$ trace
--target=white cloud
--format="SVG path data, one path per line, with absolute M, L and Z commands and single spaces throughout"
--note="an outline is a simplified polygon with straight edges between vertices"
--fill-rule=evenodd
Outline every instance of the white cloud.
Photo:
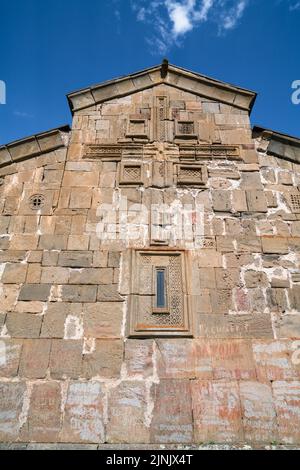
M 219 35 L 229 32 L 238 26 L 243 17 L 248 5 L 254 4 L 254 0 L 130 0 L 132 8 L 137 20 L 150 25 L 152 29 L 152 33 L 146 40 L 151 47 L 152 54 L 164 54 L 173 45 L 180 45 L 185 35 L 194 29 L 206 23 L 210 23 Z M 284 2 L 290 11 L 300 10 L 300 0 L 277 0 L 277 4 Z
M 290 11 L 300 10 L 300 1 L 298 1 L 294 2 L 296 1 L 292 2 L 289 8 Z
M 178 45 L 184 36 L 202 23 L 210 21 L 218 25 L 219 32 L 228 30 L 234 28 L 242 17 L 249 0 L 131 0 L 132 8 L 138 21 L 144 22 L 152 25 L 156 33 L 152 37 L 147 39 L 147 42 L 156 46 L 155 52 L 165 53 L 173 43 Z

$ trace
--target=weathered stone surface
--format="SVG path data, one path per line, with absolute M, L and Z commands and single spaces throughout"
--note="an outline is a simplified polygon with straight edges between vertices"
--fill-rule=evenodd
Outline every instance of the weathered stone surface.
M 196 316 L 196 329 L 195 336 L 201 338 L 217 338 L 222 339 L 227 338 L 273 338 L 273 332 L 271 318 L 270 314 L 231 315 L 209 314 L 201 314 Z
M 22 346 L 23 343 L 22 340 L 14 340 L 6 338 L 0 338 L 0 377 L 13 377 L 17 376 L 19 367 L 19 363 L 21 354 Z
M 84 334 L 86 337 L 103 338 L 118 338 L 121 336 L 121 332 L 123 317 L 123 304 L 112 302 L 98 302 L 93 304 L 86 304 L 84 307 L 83 323 L 84 327 Z
M 241 381 L 239 385 L 243 419 L 244 437 L 246 442 L 267 443 L 278 441 L 276 413 L 273 401 L 271 384 L 264 384 L 256 382 Z
M 57 339 L 52 341 L 51 353 L 50 358 L 50 369 L 51 377 L 56 379 L 71 378 L 78 378 L 81 372 L 82 350 L 83 345 L 81 340 L 61 340 Z
M 20 420 L 26 386 L 24 382 L 0 382 L 0 441 L 9 442 L 17 440 L 21 424 Z
M 61 428 L 61 419 L 62 415 L 61 404 L 61 385 L 57 382 L 42 382 L 33 384 L 28 415 L 26 422 L 22 428 L 20 439 L 24 442 L 28 441 L 43 442 L 58 442 Z
M 238 384 L 234 381 L 223 381 L 219 382 L 213 381 L 203 381 L 197 380 L 191 382 L 192 397 L 194 424 L 195 432 L 194 439 L 196 443 L 207 442 L 238 442 L 243 440 L 242 415 L 240 403 Z
M 47 309 L 43 319 L 42 327 L 40 336 L 43 338 L 63 338 L 64 336 L 65 321 L 69 310 L 68 305 L 62 302 L 58 302 L 54 303 L 50 303 L 47 305 Z
M 49 362 L 51 344 L 51 340 L 39 339 L 34 339 L 32 340 L 24 340 L 23 345 L 19 371 L 19 375 L 25 377 L 34 379 L 38 379 L 45 378 Z
M 284 315 L 280 320 L 276 326 L 277 334 L 279 338 L 293 338 L 297 339 L 300 338 L 300 316 L 297 312 L 297 314 L 288 315 Z
M 172 340 L 165 340 L 157 340 L 157 372 L 159 377 L 166 378 L 182 379 L 186 378 L 190 379 L 199 378 L 212 378 L 212 360 L 209 343 L 207 342 L 198 342 L 188 339 L 179 339 L 175 342 Z
M 21 264 L 13 263 L 11 264 L 6 264 L 4 271 L 1 278 L 1 282 L 7 284 L 15 284 L 24 283 L 26 278 L 27 265 Z
M 36 316 L 35 314 L 19 313 L 8 313 L 6 320 L 6 327 L 9 335 L 13 338 L 38 338 L 40 334 L 41 327 L 42 321 L 42 317 Z
M 62 300 L 68 302 L 95 302 L 97 293 L 97 285 L 65 285 L 62 286 L 61 297 Z
M 150 436 L 147 412 L 147 397 L 146 386 L 143 382 L 131 381 L 125 381 L 116 387 L 110 389 L 108 401 L 107 441 L 110 443 L 124 443 L 128 442 L 128 431 L 130 428 L 130 441 L 133 443 L 146 443 L 150 442 Z
M 5 146 L 0 174 L 0 380 L 10 386 L 26 382 L 22 411 L 3 411 L 12 435 L 4 439 L 28 443 L 34 449 L 42 441 L 41 447 L 64 448 L 71 446 L 121 446 L 136 445 L 195 446 L 201 440 L 252 442 L 255 448 L 272 442 L 299 443 L 296 382 L 300 379 L 299 315 L 300 309 L 300 154 L 297 139 L 258 128 L 250 131 L 249 111 L 253 93 L 216 82 L 164 64 L 151 70 L 72 94 L 70 99 L 74 105 L 72 131 L 62 128 Z M 185 210 L 181 218 L 160 213 L 164 205 Z M 156 309 L 161 283 L 164 276 L 166 309 Z M 150 222 L 167 229 L 166 239 L 149 229 Z M 193 411 L 190 396 L 190 386 L 195 389 Z M 280 432 L 274 416 L 275 398 Z M 271 384 L 281 384 L 271 393 Z M 125 234 L 124 221 L 131 224 Z
M 263 237 L 262 240 L 262 244 L 263 252 L 269 254 L 267 253 L 274 254 L 272 253 L 283 254 L 287 254 L 289 250 L 288 249 L 288 245 L 287 240 L 286 238 L 276 237 Z
M 154 374 L 154 347 L 153 340 L 148 340 L 128 339 L 125 343 L 125 356 L 126 372 L 129 377 L 141 377 L 146 378 Z
M 83 369 L 82 373 L 83 377 L 90 379 L 95 377 L 114 378 L 118 378 L 120 377 L 123 354 L 123 342 L 119 340 L 102 339 L 104 340 L 95 340 L 95 350 L 89 354 L 85 354 L 83 358 Z
M 216 380 L 225 379 L 248 380 L 256 379 L 256 374 L 251 341 L 244 339 L 241 340 L 237 339 L 231 340 L 211 340 L 208 342 L 210 353 L 212 358 L 213 374 L 213 378 Z
M 277 416 L 279 440 L 284 443 L 290 444 L 299 443 L 300 439 L 300 418 L 299 414 L 300 398 L 300 382 L 299 381 L 275 381 L 272 385 Z
M 267 287 L 269 284 L 268 278 L 265 272 L 249 270 L 245 272 L 244 276 L 245 282 L 246 287 L 249 288 L 263 287 Z
M 253 352 L 257 377 L 260 382 L 279 380 L 289 380 L 298 379 L 300 372 L 293 363 L 292 356 L 294 351 L 292 348 L 292 341 L 288 340 L 271 340 L 267 341 L 253 341 Z
M 119 293 L 119 289 L 118 284 L 110 284 L 108 285 L 102 285 L 98 287 L 97 300 L 101 302 L 120 302 L 124 301 L 124 299 Z
M 191 398 L 191 388 L 190 381 L 186 380 L 164 379 L 160 383 L 154 385 L 153 396 L 154 403 L 153 416 L 150 429 L 150 439 L 152 443 L 173 443 L 188 444 L 193 441 L 192 401 Z
M 77 252 L 68 251 L 59 253 L 58 262 L 58 266 L 63 266 L 75 268 L 86 268 L 91 267 L 92 263 L 92 253 L 87 251 L 85 252 L 75 251 Z
M 47 301 L 49 297 L 50 294 L 51 284 L 35 285 L 37 284 L 26 284 L 22 286 L 19 296 L 19 301 Z
M 62 442 L 101 443 L 105 442 L 104 425 L 104 396 L 103 385 L 98 382 L 71 382 L 68 388 L 66 401 L 64 409 L 64 417 L 61 438 Z

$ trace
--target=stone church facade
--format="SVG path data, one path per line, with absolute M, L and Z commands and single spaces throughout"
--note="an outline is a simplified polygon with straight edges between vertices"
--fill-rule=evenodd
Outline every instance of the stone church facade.
M 165 61 L 159 66 L 70 94 L 68 98 L 73 116 L 72 127 L 62 127 L 0 147 L 0 298 L 0 441 L 8 443 L 155 444 L 245 443 L 256 445 L 275 443 L 300 444 L 300 139 L 259 127 L 251 128 L 249 116 L 257 94 L 171 65 Z

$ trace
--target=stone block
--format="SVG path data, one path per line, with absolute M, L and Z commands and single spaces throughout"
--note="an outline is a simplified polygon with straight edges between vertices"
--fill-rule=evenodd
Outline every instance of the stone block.
M 41 332 L 40 336 L 43 338 L 57 338 L 59 339 L 64 337 L 64 332 L 66 316 L 67 316 L 68 310 L 66 306 L 63 302 L 59 302 L 55 303 L 49 303 L 45 314 L 43 320 Z
M 11 377 L 16 377 L 18 374 L 19 365 L 23 342 L 20 340 L 16 340 L 5 338 L 0 338 L 0 377 L 10 378 Z
M 69 271 L 67 268 L 59 267 L 43 267 L 42 270 L 41 281 L 42 285 L 43 283 L 62 284 L 66 284 L 68 283 L 69 275 Z
M 251 264 L 254 260 L 254 258 L 251 254 L 247 253 L 229 253 L 224 255 L 225 257 L 226 267 L 231 268 L 241 267 L 245 265 Z
M 41 382 L 33 384 L 27 420 L 22 429 L 20 439 L 24 442 L 29 441 L 45 443 L 57 442 L 60 440 L 59 433 L 60 435 L 62 414 L 61 403 L 61 387 L 59 382 Z
M 177 339 L 176 341 L 164 339 L 166 340 L 156 340 L 157 348 L 156 358 L 157 362 L 157 373 L 160 378 L 185 379 L 189 379 L 200 378 L 205 379 L 212 378 L 212 361 L 209 343 L 206 341 L 200 342 L 188 339 Z
M 25 384 L 22 382 L 0 382 L 0 441 L 5 442 L 12 442 L 17 440 L 20 428 L 20 419 L 22 411 L 24 396 L 26 388 Z
M 50 364 L 49 364 L 51 376 L 52 378 L 57 379 L 72 378 L 74 379 L 80 377 L 81 372 L 82 358 L 82 354 L 83 344 L 81 340 L 75 340 L 53 339 L 52 344 L 50 358 Z
M 95 302 L 97 293 L 97 285 L 63 285 L 61 292 L 61 300 L 67 302 Z
M 213 268 L 200 268 L 199 270 L 200 284 L 200 288 L 203 289 L 214 289 L 216 288 L 215 269 Z
M 83 317 L 84 333 L 85 337 L 102 338 L 120 338 L 123 319 L 123 305 L 119 303 L 109 302 L 96 302 L 98 303 L 84 305 L 84 313 Z
M 67 235 L 44 234 L 40 236 L 39 243 L 39 249 L 44 250 L 65 250 L 67 247 L 68 238 Z
M 120 377 L 122 361 L 123 359 L 123 341 L 119 340 L 103 339 L 96 339 L 95 344 L 95 349 L 90 353 L 83 356 L 83 369 L 82 376 L 88 379 L 96 377 L 111 378 L 111 379 Z
M 79 270 L 70 270 L 70 275 L 69 284 L 95 284 L 97 285 L 102 284 L 112 284 L 113 280 L 113 268 L 83 268 Z
M 210 289 L 210 294 L 212 313 L 216 314 L 217 313 L 221 314 L 225 314 L 232 310 L 233 303 L 232 298 L 232 292 L 230 289 L 214 290 Z M 208 312 L 204 312 L 202 313 L 206 313 Z
M 288 340 L 269 340 L 267 341 L 253 340 L 253 353 L 257 377 L 260 382 L 265 382 L 277 380 L 289 380 L 298 379 L 300 376 L 300 369 L 293 364 L 292 358 L 294 351 L 292 347 L 292 341 Z
M 36 283 L 36 284 L 40 283 L 41 278 L 41 274 L 42 270 L 40 264 L 36 263 L 34 263 L 28 265 L 26 280 L 27 285 L 28 284 L 32 284 Z
M 34 338 L 38 338 L 40 333 L 42 321 L 42 317 L 38 316 L 34 314 L 22 313 L 14 313 L 12 312 L 7 314 L 6 323 L 6 327 L 9 335 L 13 338 L 27 338 L 29 339 Z
M 270 314 L 260 314 L 225 315 L 215 314 L 203 314 L 197 315 L 195 336 L 201 338 L 214 338 L 219 339 L 232 338 L 239 338 L 243 339 L 250 338 L 273 338 L 273 332 L 271 318 Z
M 109 251 L 108 256 L 108 267 L 118 268 L 120 265 L 120 263 L 121 255 L 119 251 Z
M 262 237 L 262 245 L 263 253 L 270 254 L 287 254 L 289 251 L 288 246 L 288 242 L 287 238 L 279 237 Z
M 120 302 L 124 301 L 124 298 L 120 296 L 119 291 L 118 293 L 119 288 L 118 284 L 110 284 L 108 285 L 102 285 L 98 287 L 97 300 L 101 302 Z
M 249 213 L 250 212 L 259 212 L 266 213 L 268 210 L 267 202 L 264 193 L 264 191 L 256 191 L 250 190 L 252 191 L 247 190 L 249 191 L 246 191 L 246 196 L 248 208 Z
M 68 252 L 63 252 L 59 253 L 58 262 L 59 266 L 75 268 L 87 268 L 92 266 L 92 260 L 93 254 L 90 252 L 86 251 L 80 252 L 82 251 L 74 251 L 76 252 L 66 251 Z
M 51 341 L 46 339 L 34 339 L 32 340 L 24 340 L 23 345 L 21 358 L 20 362 L 19 373 L 20 376 L 29 378 L 34 379 L 40 379 L 45 378 L 49 362 L 51 343 Z
M 213 207 L 214 211 L 219 212 L 230 212 L 231 210 L 231 196 L 229 191 L 218 190 L 214 190 L 213 192 L 212 190 L 212 195 Z
M 27 266 L 26 264 L 21 264 L 14 263 L 10 264 L 6 264 L 4 271 L 1 278 L 1 282 L 5 284 L 17 284 L 24 283 L 26 278 Z
M 153 375 L 153 367 L 154 347 L 153 340 L 148 340 L 128 339 L 125 343 L 125 358 L 126 370 L 127 374 L 130 378 L 139 377 L 143 377 L 144 379 L 152 375 Z
M 233 252 L 235 251 L 234 244 L 234 239 L 233 237 L 225 236 L 218 236 L 216 237 L 217 245 L 217 251 L 224 253 L 229 252 Z
M 154 403 L 153 416 L 150 429 L 150 439 L 151 443 L 168 444 L 189 444 L 193 442 L 193 423 L 192 410 L 191 389 L 190 380 L 162 379 L 159 384 L 154 384 L 153 397 Z
M 45 284 L 41 285 L 33 284 L 24 284 L 21 288 L 18 301 L 47 301 L 50 295 L 51 285 L 52 284 Z
M 66 401 L 64 409 L 64 417 L 61 438 L 62 442 L 91 443 L 101 443 L 105 442 L 104 416 L 104 394 L 103 385 L 98 382 L 71 382 L 68 388 Z
M 39 236 L 35 234 L 26 234 L 22 233 L 24 234 L 13 234 L 11 239 L 10 246 L 9 245 L 10 250 L 35 250 L 37 247 L 39 239 Z
M 232 206 L 233 212 L 247 212 L 248 208 L 247 202 L 246 195 L 245 191 L 239 190 L 233 190 L 232 193 Z
M 234 269 L 230 268 L 226 269 L 221 268 L 217 268 L 215 269 L 216 277 L 216 283 L 217 289 L 232 289 L 239 286 L 241 282 L 240 279 L 240 273 L 238 269 Z
M 261 445 L 264 443 L 269 443 L 278 441 L 276 415 L 275 407 L 273 402 L 272 389 L 270 384 L 264 384 L 254 381 L 240 381 L 240 394 L 243 418 L 244 436 L 245 442 L 254 443 Z
M 65 171 L 62 184 L 63 187 L 72 187 L 76 188 L 83 187 L 97 187 L 99 178 L 99 172 L 95 171 L 91 172 L 87 171 Z
M 278 338 L 290 338 L 299 339 L 300 337 L 300 314 L 298 313 L 296 314 L 287 314 L 282 317 L 276 326 L 276 329 Z
M 201 249 L 197 254 L 198 264 L 199 268 L 216 267 L 222 267 L 222 254 L 214 250 L 206 249 Z
M 213 377 L 216 380 L 229 380 L 233 379 L 238 380 L 252 380 L 256 378 L 256 373 L 251 341 L 246 339 L 211 339 L 209 342 L 209 348 L 212 359 Z
M 85 234 L 80 234 L 82 235 L 70 235 L 68 238 L 68 242 L 67 246 L 68 250 L 76 250 L 80 251 L 84 250 L 88 250 L 89 246 L 89 242 L 90 238 L 89 235 Z
M 275 405 L 277 416 L 279 441 L 288 444 L 299 444 L 300 440 L 300 416 L 299 412 L 300 404 L 300 380 L 296 381 L 274 381 L 272 385 Z
M 285 312 L 288 308 L 287 297 L 287 293 L 288 293 L 286 289 L 279 289 L 268 288 L 266 292 L 267 295 L 268 305 L 272 311 L 274 311 Z
M 72 209 L 88 209 L 91 207 L 92 197 L 92 192 L 90 189 L 84 188 L 86 189 L 74 188 L 71 192 L 69 206 Z
M 294 286 L 293 288 L 288 290 L 288 294 L 291 308 L 297 311 L 298 312 L 300 312 L 300 286 Z
M 242 416 L 240 402 L 238 384 L 234 381 L 224 381 L 220 382 L 212 381 L 202 381 L 199 380 L 191 382 L 194 425 L 195 432 L 194 439 L 195 443 L 208 442 L 220 442 L 233 443 L 242 441 L 243 437 Z
M 246 287 L 249 288 L 264 287 L 268 287 L 269 283 L 268 278 L 265 272 L 261 271 L 259 271 L 249 270 L 244 273 L 244 278 Z
M 149 426 L 147 422 L 147 398 L 146 385 L 142 382 L 130 381 L 121 383 L 116 387 L 109 390 L 108 407 L 107 440 L 110 443 L 136 443 L 141 444 L 150 442 Z

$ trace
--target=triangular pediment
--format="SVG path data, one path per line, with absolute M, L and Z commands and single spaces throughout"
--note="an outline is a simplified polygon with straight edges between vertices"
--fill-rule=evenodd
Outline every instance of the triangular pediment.
M 222 82 L 197 73 L 192 72 L 170 64 L 166 60 L 160 65 L 123 77 L 96 85 L 69 94 L 68 98 L 72 112 L 75 112 L 106 101 L 132 94 L 163 84 L 171 86 L 190 93 L 230 105 L 251 112 L 257 93 Z

